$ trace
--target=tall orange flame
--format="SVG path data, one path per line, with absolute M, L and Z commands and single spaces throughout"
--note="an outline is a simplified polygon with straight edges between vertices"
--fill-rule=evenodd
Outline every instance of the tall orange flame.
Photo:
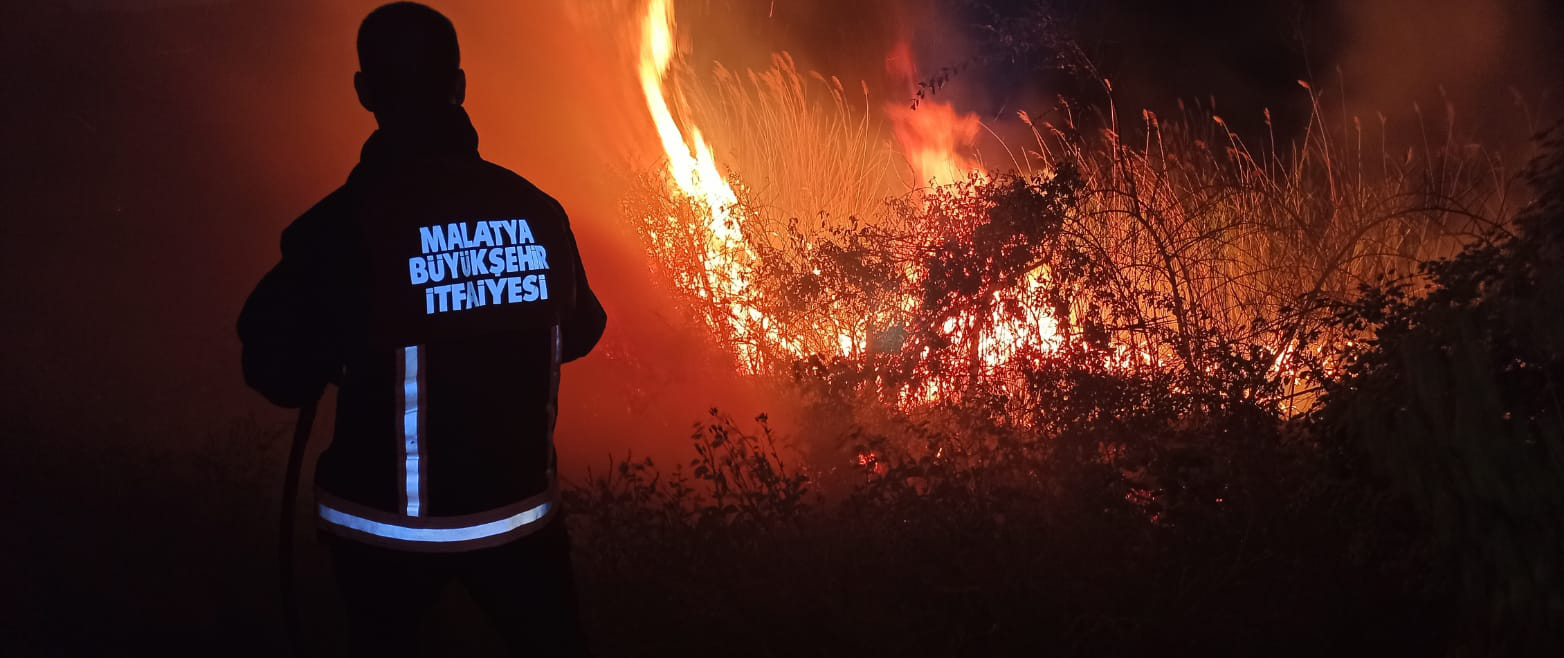
M 766 368 L 765 356 L 803 358 L 820 351 L 850 357 L 865 353 L 870 323 L 894 320 L 850 316 L 833 319 L 828 325 L 784 326 L 759 308 L 766 282 L 755 280 L 757 260 L 755 244 L 765 237 L 746 234 L 746 223 L 752 221 L 720 169 L 712 149 L 690 117 L 676 117 L 668 97 L 679 92 L 669 79 L 675 56 L 675 21 L 670 0 L 649 0 L 642 28 L 642 45 L 637 69 L 640 86 L 666 158 L 669 199 L 689 203 L 694 219 L 667 217 L 669 232 L 684 235 L 694 228 L 701 263 L 675 263 L 676 286 L 708 303 L 707 318 L 724 343 L 734 349 L 741 368 L 753 373 Z M 974 158 L 961 154 L 973 150 L 980 123 L 975 114 L 959 114 L 950 103 L 925 100 L 915 110 L 899 103 L 884 108 L 919 185 L 944 185 L 982 175 Z M 1050 310 L 1028 308 L 1020 315 L 1002 313 L 996 303 L 993 315 L 968 313 L 949 318 L 942 329 L 955 342 L 971 346 L 979 368 L 1001 368 L 1026 349 L 1053 350 L 1063 341 Z M 1040 268 L 1027 276 L 1022 289 L 1004 292 L 1012 307 L 1048 283 L 1047 272 Z M 910 58 L 910 48 L 903 42 L 891 59 L 901 65 L 892 71 L 910 85 L 917 75 Z M 907 402 L 924 402 L 939 398 L 941 383 L 930 378 L 927 390 L 907 391 Z M 658 236 L 659 229 L 651 232 L 653 252 L 665 258 L 679 249 Z M 909 312 L 919 304 L 910 291 L 898 306 Z M 914 281 L 924 276 L 909 263 L 907 276 Z
M 669 73 L 674 57 L 675 16 L 669 0 L 650 0 L 643 25 L 643 43 L 638 65 L 639 83 L 665 155 L 672 195 L 687 200 L 705 225 L 700 226 L 702 261 L 692 274 L 696 285 L 687 286 L 695 295 L 722 307 L 729 332 L 726 343 L 734 347 L 741 368 L 754 374 L 764 368 L 764 345 L 798 357 L 808 352 L 796 337 L 782 334 L 774 320 L 752 303 L 758 293 L 751 285 L 756 254 L 745 231 L 748 219 L 734 190 L 726 180 L 700 129 L 688 122 L 688 140 L 668 104 Z M 852 345 L 852 339 L 843 337 L 843 345 Z
M 743 256 L 753 257 L 742 233 L 742 217 L 736 214 L 737 196 L 725 180 L 708 145 L 698 127 L 691 127 L 688 141 L 676 121 L 665 97 L 666 77 L 674 55 L 674 15 L 668 0 L 650 0 L 643 26 L 643 44 L 638 67 L 640 86 L 667 160 L 668 173 L 677 193 L 696 203 L 709 216 L 705 228 L 705 283 L 722 299 L 734 299 L 748 287 L 749 270 L 740 261 Z M 745 334 L 751 322 L 763 320 L 758 310 L 734 302 L 729 308 L 728 321 L 736 335 Z
M 980 165 L 966 154 L 973 152 L 981 123 L 974 113 L 958 113 L 951 103 L 921 97 L 915 106 L 898 102 L 888 104 L 883 108 L 912 170 L 914 186 L 950 184 L 962 180 L 975 173 L 980 174 Z M 887 72 L 898 82 L 911 89 L 918 81 L 918 71 L 909 42 L 904 39 L 893 48 L 886 61 Z

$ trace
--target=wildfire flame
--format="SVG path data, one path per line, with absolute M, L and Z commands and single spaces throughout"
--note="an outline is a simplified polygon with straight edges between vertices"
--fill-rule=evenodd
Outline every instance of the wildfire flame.
M 697 294 L 727 300 L 740 298 L 749 286 L 750 270 L 743 263 L 753 259 L 753 253 L 744 240 L 742 217 L 735 212 L 738 197 L 725 180 L 699 127 L 691 127 L 688 141 L 669 107 L 666 97 L 666 79 L 674 54 L 674 14 L 668 0 L 652 0 L 649 4 L 643 27 L 643 40 L 638 69 L 640 86 L 667 160 L 669 179 L 677 189 L 672 191 L 694 202 L 708 217 L 704 230 L 703 284 L 695 287 Z M 759 310 L 741 303 L 729 303 L 727 321 L 736 336 L 747 334 L 757 323 L 763 327 L 770 324 Z M 746 363 L 755 364 L 754 354 L 740 354 Z
M 885 104 L 884 112 L 891 123 L 896 140 L 900 143 L 913 174 L 913 186 L 951 184 L 972 175 L 981 175 L 981 168 L 975 160 L 962 154 L 972 152 L 981 126 L 979 119 L 974 113 L 958 113 L 952 104 L 924 97 L 914 105 L 897 102 Z M 901 84 L 912 89 L 920 79 L 909 41 L 903 39 L 897 43 L 886 60 L 887 72 Z
M 723 318 L 709 319 L 725 344 L 733 346 L 741 368 L 756 373 L 766 366 L 766 352 L 797 358 L 832 352 L 845 357 L 861 356 L 868 347 L 870 328 L 883 319 L 834 312 L 829 322 L 785 327 L 759 308 L 763 289 L 755 280 L 757 255 L 746 229 L 754 230 L 734 188 L 726 180 L 711 147 L 690 116 L 676 117 L 668 98 L 675 93 L 669 74 L 675 57 L 675 19 L 669 0 L 651 0 L 647 6 L 637 71 L 641 90 L 665 156 L 670 197 L 690 205 L 696 226 L 675 226 L 681 220 L 669 215 L 663 229 L 649 230 L 654 256 L 665 258 L 676 249 L 667 235 L 696 230 L 700 264 L 673 262 L 675 285 L 707 303 Z M 914 175 L 913 185 L 945 185 L 982 176 L 977 162 L 961 153 L 971 151 L 981 125 L 975 115 L 958 113 L 950 103 L 925 100 L 915 109 L 901 103 L 884 105 L 883 111 Z M 1051 310 L 1027 304 L 1025 298 L 1047 284 L 1047 272 L 1040 268 L 1030 274 L 1006 301 L 1025 310 L 1018 315 L 965 313 L 947 320 L 943 331 L 953 342 L 970 345 L 977 366 L 991 370 L 1003 366 L 1019 353 L 1055 350 L 1062 342 Z M 917 75 L 907 43 L 901 43 L 889 59 L 892 74 L 910 87 Z M 941 395 L 942 385 L 931 376 L 920 390 L 902 392 L 905 402 L 930 401 Z M 919 304 L 910 292 L 896 306 L 907 312 Z M 909 263 L 903 273 L 913 283 L 924 277 Z
M 1024 174 L 985 177 L 976 147 L 987 126 L 923 84 L 918 98 L 880 102 L 877 121 L 866 82 L 862 106 L 848 108 L 837 78 L 809 72 L 828 94 L 824 110 L 806 100 L 807 83 L 784 52 L 772 69 L 747 77 L 756 92 L 735 89 L 740 77 L 716 65 L 715 85 L 680 86 L 689 71 L 677 54 L 673 0 L 647 0 L 635 72 L 666 161 L 651 192 L 625 205 L 646 241 L 653 268 L 748 374 L 847 360 L 841 371 L 881 378 L 872 393 L 906 407 L 961 395 L 975 384 L 1003 392 L 1032 365 L 1049 365 L 1056 357 L 1121 371 L 1183 368 L 1193 374 L 1212 374 L 1229 349 L 1243 343 L 1269 362 L 1268 378 L 1288 383 L 1288 408 L 1308 402 L 1305 379 L 1338 366 L 1311 332 L 1315 310 L 1293 316 L 1293 301 L 1338 293 L 1401 262 L 1412 235 L 1417 254 L 1440 254 L 1461 242 L 1459 227 L 1429 238 L 1422 219 L 1451 216 L 1441 208 L 1405 207 L 1388 222 L 1384 204 L 1423 199 L 1400 174 L 1365 183 L 1362 170 L 1343 175 L 1332 163 L 1363 159 L 1360 147 L 1309 140 L 1291 156 L 1250 151 L 1219 116 L 1208 116 L 1229 145 L 1218 150 L 1196 122 L 1168 126 L 1146 111 L 1145 146 L 1127 146 L 1110 96 L 1106 125 L 1090 137 L 1069 103 L 1058 103 L 1060 126 L 1017 113 L 1037 144 L 1013 164 Z M 1069 190 L 1049 219 L 1104 269 L 1085 278 L 1075 265 L 1052 273 L 1040 263 L 1062 264 L 1055 250 L 979 262 L 1014 226 L 999 223 L 988 204 L 1012 182 L 1029 194 Z M 887 56 L 887 74 L 908 93 L 920 79 L 906 36 Z M 1328 217 L 1298 212 L 1322 181 L 1329 186 Z M 1424 153 L 1426 161 L 1468 162 L 1469 152 L 1449 149 Z M 973 271 L 1003 265 L 1001 277 L 970 286 Z M 1239 338 L 1206 351 L 1204 343 L 1223 330 Z M 909 170 L 911 191 L 898 198 L 890 187 Z M 1401 169 L 1422 166 L 1409 149 L 1405 164 L 1380 163 Z M 718 152 L 755 187 L 718 165 Z M 1340 254 L 1374 254 L 1347 264 Z M 766 189 L 792 196 L 780 204 Z M 1363 194 L 1339 195 L 1342 186 Z M 900 148 L 883 148 L 887 136 Z
M 736 244 L 740 237 L 734 218 L 728 213 L 738 198 L 724 180 L 699 128 L 691 128 L 691 139 L 687 142 L 665 100 L 664 79 L 672 60 L 674 17 L 667 0 L 651 0 L 644 26 L 644 39 L 639 68 L 639 77 L 642 91 L 668 161 L 668 170 L 672 180 L 684 195 L 703 201 L 711 209 L 712 219 L 710 228 L 715 238 L 726 243 Z

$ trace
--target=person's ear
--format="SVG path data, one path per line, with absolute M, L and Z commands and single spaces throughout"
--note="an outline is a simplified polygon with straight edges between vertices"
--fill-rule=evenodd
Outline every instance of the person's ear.
M 459 106 L 463 104 L 465 100 L 466 79 L 464 70 L 458 69 L 453 77 L 450 100 L 451 104 Z
M 376 103 L 371 90 L 368 80 L 363 72 L 355 72 L 354 77 L 354 86 L 360 105 L 373 114 L 376 110 Z

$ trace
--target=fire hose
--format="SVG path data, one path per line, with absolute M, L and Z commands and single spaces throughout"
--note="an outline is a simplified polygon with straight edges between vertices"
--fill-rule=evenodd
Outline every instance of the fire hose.
M 316 404 L 311 402 L 300 409 L 296 423 L 286 472 L 279 519 L 278 550 L 279 579 L 285 626 L 289 644 L 294 655 L 305 656 L 303 637 L 303 620 L 297 600 L 294 557 L 295 514 L 303 462 L 316 414 Z

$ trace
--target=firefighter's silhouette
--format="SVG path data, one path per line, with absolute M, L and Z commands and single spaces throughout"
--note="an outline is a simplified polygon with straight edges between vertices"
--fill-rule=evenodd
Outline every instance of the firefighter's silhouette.
M 383 657 L 416 651 L 420 619 L 448 583 L 464 584 L 516 655 L 577 655 L 583 651 L 566 535 L 558 500 L 553 435 L 561 364 L 588 354 L 601 335 L 607 317 L 588 284 L 565 213 L 558 203 L 519 176 L 479 157 L 476 132 L 461 106 L 466 89 L 454 27 L 442 14 L 420 4 L 397 3 L 378 8 L 363 21 L 356 39 L 361 70 L 353 78 L 358 97 L 379 123 L 345 184 L 295 221 L 282 235 L 282 258 L 250 295 L 239 320 L 245 380 L 274 403 L 287 407 L 312 406 L 329 382 L 339 385 L 334 439 L 316 464 L 315 509 L 350 617 L 352 646 L 362 655 Z

